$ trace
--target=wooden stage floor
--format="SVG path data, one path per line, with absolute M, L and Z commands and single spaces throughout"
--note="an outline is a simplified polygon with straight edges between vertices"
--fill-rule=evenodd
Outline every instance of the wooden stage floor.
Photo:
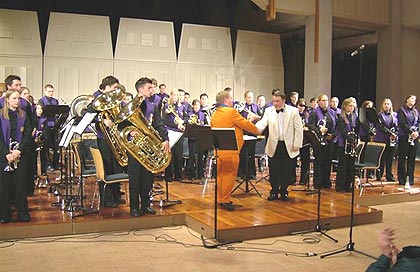
M 28 223 L 16 222 L 16 213 L 13 214 L 13 222 L 0 225 L 0 240 L 20 238 L 65 235 L 98 232 L 115 231 L 178 225 L 184 224 L 206 237 L 214 237 L 214 180 L 205 185 L 176 182 L 169 183 L 169 200 L 181 200 L 183 203 L 163 208 L 159 208 L 159 199 L 166 198 L 165 194 L 155 196 L 157 202 L 153 205 L 158 214 L 138 217 L 130 217 L 128 204 L 121 205 L 117 208 L 104 208 L 98 213 L 90 214 L 72 218 L 72 215 L 78 215 L 82 212 L 70 212 L 58 206 L 52 206 L 52 203 L 61 201 L 56 196 L 47 193 L 49 187 L 36 189 L 34 196 L 28 198 L 32 220 Z M 218 209 L 217 220 L 218 239 L 223 240 L 239 239 L 243 240 L 283 235 L 298 231 L 309 230 L 314 230 L 318 222 L 317 217 L 317 194 L 308 194 L 304 191 L 291 191 L 295 189 L 307 189 L 302 186 L 289 186 L 290 201 L 285 202 L 278 200 L 270 202 L 266 200 L 270 187 L 268 181 L 263 180 L 257 184 L 253 181 L 262 198 L 253 190 L 247 193 L 239 189 L 234 192 L 231 200 L 240 207 L 234 212 Z M 375 223 L 381 222 L 383 217 L 382 211 L 368 206 L 391 203 L 420 200 L 420 194 L 416 194 L 420 186 L 419 169 L 416 173 L 415 184 L 410 193 L 403 190 L 403 186 L 388 182 L 384 182 L 383 195 L 380 187 L 370 188 L 365 188 L 363 195 L 359 198 L 359 189 L 355 189 L 354 221 L 355 225 Z M 322 189 L 320 208 L 320 224 L 330 229 L 349 226 L 350 222 L 351 193 L 338 193 L 332 189 Z M 86 179 L 85 186 L 86 198 L 84 202 L 84 207 L 90 207 L 93 191 L 96 185 L 95 178 Z M 49 178 L 54 182 L 56 174 L 52 173 Z M 165 182 L 155 181 L 165 187 Z M 72 189 L 77 192 L 77 183 Z M 62 187 L 61 191 L 64 195 L 65 191 Z M 261 173 L 256 178 L 262 178 Z M 123 191 L 126 186 L 122 185 Z

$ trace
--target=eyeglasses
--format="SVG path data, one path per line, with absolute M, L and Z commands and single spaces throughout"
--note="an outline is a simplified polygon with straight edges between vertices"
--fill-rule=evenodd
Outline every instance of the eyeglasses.
M 299 104 L 298 106 L 303 107 L 307 106 L 304 104 Z

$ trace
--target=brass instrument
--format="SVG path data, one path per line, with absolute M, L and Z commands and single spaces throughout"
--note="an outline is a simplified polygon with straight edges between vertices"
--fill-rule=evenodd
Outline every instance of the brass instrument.
M 318 120 L 317 125 L 320 129 L 321 131 L 321 129 L 326 127 L 327 123 L 327 118 L 325 114 L 323 118 L 323 119 Z M 325 137 L 325 133 L 324 133 L 320 131 L 321 136 L 320 137 L 320 144 L 322 145 L 326 145 L 327 143 Z
M 8 164 L 4 169 L 5 172 L 12 172 L 16 170 L 17 170 L 20 159 L 18 156 L 14 161 L 10 162 L 8 162 Z M 11 137 L 9 140 L 9 152 L 11 153 L 13 152 L 11 151 L 18 150 L 19 146 L 19 142 L 15 141 L 12 141 Z
M 416 137 L 415 139 L 413 135 L 414 133 L 414 132 L 418 131 L 418 127 L 414 126 L 411 126 L 410 129 L 410 133 L 408 139 L 408 141 L 409 145 L 414 146 L 415 144 L 415 143 Z
M 93 110 L 94 109 L 101 112 L 98 115 L 99 122 L 99 126 L 104 135 L 107 142 L 112 152 L 120 165 L 124 167 L 128 165 L 128 157 L 125 149 L 121 142 L 121 138 L 119 136 L 119 132 L 117 126 L 114 122 L 115 118 L 121 111 L 121 102 L 125 99 L 125 94 L 124 90 L 120 89 L 115 89 L 115 90 L 99 95 L 92 103 Z M 106 126 L 104 120 L 108 120 L 112 123 L 108 126 Z
M 390 134 L 391 132 L 390 141 L 390 145 L 388 146 L 392 147 L 395 147 L 397 142 L 396 128 L 394 127 L 393 127 L 389 129 Z
M 115 118 L 115 123 L 119 124 L 126 120 L 132 124 L 121 129 L 118 135 L 119 139 L 121 139 L 121 145 L 139 162 L 149 171 L 153 173 L 157 173 L 162 171 L 171 163 L 171 152 L 166 153 L 162 151 L 162 140 L 158 132 L 154 129 L 149 121 L 145 117 L 140 108 L 140 105 L 144 98 L 141 96 L 136 96 L 133 100 L 126 104 Z
M 206 121 L 206 125 L 210 125 L 212 116 L 213 114 L 216 110 L 216 106 L 214 105 L 210 106 L 206 106 L 206 107 L 201 109 L 202 112 L 204 113 Z
M 354 130 L 354 128 L 352 128 L 352 131 L 348 132 L 347 135 L 353 138 L 353 141 L 350 142 L 346 137 L 344 148 L 344 151 L 346 155 L 350 155 L 352 157 L 356 157 L 356 150 L 358 143 L 358 139 L 356 134 Z
M 190 115 L 188 121 L 189 124 L 201 125 L 200 122 L 199 117 L 198 115 L 193 113 L 193 114 Z
M 165 112 L 167 114 L 173 114 L 175 118 L 174 120 L 178 127 L 179 126 L 183 126 L 184 124 L 184 122 L 182 118 L 180 117 L 174 104 L 169 104 L 166 109 Z
M 257 120 L 261 119 L 261 117 L 247 108 L 245 102 L 240 102 L 236 104 L 235 103 L 234 107 L 238 112 L 243 113 L 241 112 L 246 112 L 247 114 L 247 120 Z
M 89 103 L 88 96 L 89 95 L 78 95 L 70 104 L 70 115 L 73 117 L 82 117 L 82 111 L 86 109 Z

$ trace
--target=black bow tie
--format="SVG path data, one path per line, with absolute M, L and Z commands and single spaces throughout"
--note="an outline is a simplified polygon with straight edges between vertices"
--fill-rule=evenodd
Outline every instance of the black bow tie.
M 390 115 L 392 113 L 388 112 L 385 112 L 385 115 Z
M 282 112 L 284 112 L 284 108 L 283 108 L 279 110 L 276 110 L 277 113 Z

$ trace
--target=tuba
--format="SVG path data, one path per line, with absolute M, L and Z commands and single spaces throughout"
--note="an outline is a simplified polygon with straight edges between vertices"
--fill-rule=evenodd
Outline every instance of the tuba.
M 125 97 L 125 91 L 119 88 L 114 90 L 100 95 L 92 102 L 92 107 L 96 110 L 101 112 L 98 114 L 99 122 L 99 126 L 104 135 L 107 142 L 112 152 L 116 158 L 119 164 L 124 167 L 128 165 L 128 157 L 125 149 L 122 144 L 117 127 L 114 121 L 116 117 L 121 111 L 121 103 Z M 113 121 L 110 126 L 106 126 L 104 122 L 105 119 Z
M 166 153 L 162 151 L 162 140 L 158 132 L 154 129 L 149 121 L 145 117 L 140 109 L 140 105 L 144 98 L 141 96 L 136 96 L 133 100 L 126 104 L 115 118 L 115 123 L 120 124 L 126 120 L 131 124 L 121 129 L 118 136 L 121 140 L 122 146 L 140 163 L 149 171 L 153 173 L 157 173 L 162 171 L 171 163 L 171 153 Z
M 79 95 L 71 102 L 70 107 L 70 115 L 74 117 L 82 117 L 83 110 L 87 110 L 86 109 L 89 103 L 88 96 L 89 95 Z

